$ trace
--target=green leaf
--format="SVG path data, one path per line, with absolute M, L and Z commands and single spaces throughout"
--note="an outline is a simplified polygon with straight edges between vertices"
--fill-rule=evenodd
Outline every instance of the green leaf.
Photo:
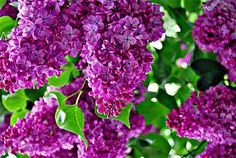
M 59 107 L 67 105 L 66 104 L 66 98 L 67 100 L 66 96 L 65 96 L 61 93 L 57 91 L 52 91 L 48 93 L 51 94 L 52 94 L 56 96 L 58 103 Z
M 17 91 L 13 94 L 2 95 L 2 101 L 4 106 L 8 111 L 12 112 L 16 112 L 16 111 L 25 109 L 27 104 L 27 98 L 23 89 Z
M 164 137 L 155 133 L 149 133 L 148 135 L 142 136 L 141 136 L 137 139 L 136 140 L 136 145 L 134 141 L 131 146 L 136 150 L 137 150 L 135 154 L 139 157 L 152 158 L 167 158 L 171 149 L 171 147 L 167 141 Z M 141 142 L 143 143 L 140 143 Z
M 6 114 L 8 112 L 4 106 L 2 102 L 2 95 L 6 93 L 4 91 L 0 89 L 0 116 Z
M 55 117 L 56 118 L 56 122 L 59 127 L 63 129 L 79 135 L 80 137 L 84 142 L 86 146 L 86 148 L 88 147 L 88 143 L 83 133 L 84 124 L 85 118 L 84 120 L 84 115 L 82 111 L 77 105 L 69 106 L 65 105 L 67 106 L 63 106 L 57 109 Z
M 4 16 L 0 17 L 0 39 L 2 35 L 5 34 L 6 34 L 6 35 L 10 33 L 13 28 L 15 27 L 16 23 L 17 22 L 10 17 L 8 16 Z
M 171 8 L 167 8 L 169 15 L 174 19 L 175 19 L 176 22 L 181 29 L 181 32 L 178 32 L 178 36 L 182 39 L 183 43 L 184 41 L 187 45 L 188 43 L 192 43 L 194 42 L 192 38 L 192 31 L 193 25 L 192 23 L 188 21 L 188 17 L 186 15 L 186 10 L 182 8 L 175 9 Z
M 198 149 L 193 152 L 194 156 L 195 156 L 203 152 L 208 144 L 206 141 L 202 142 L 203 144 L 201 146 L 197 148 Z
M 213 60 L 209 59 L 201 59 L 194 61 L 191 65 L 191 66 L 195 71 L 201 78 L 198 81 L 197 86 L 199 90 L 205 90 L 209 88 L 211 86 L 216 86 L 219 82 L 223 80 L 224 76 L 226 73 L 227 72 L 225 68 L 219 63 Z
M 151 2 L 166 6 L 169 6 L 173 8 L 179 8 L 180 6 L 180 0 L 151 0 Z
M 60 77 L 56 77 L 56 75 L 52 76 L 53 77 L 48 78 L 48 83 L 51 85 L 59 88 L 69 83 L 70 75 L 71 71 L 66 70 L 60 74 Z
M 171 135 L 172 140 L 173 138 L 174 144 L 173 149 L 175 150 L 177 155 L 183 155 L 187 153 L 187 151 L 185 147 L 188 140 L 187 138 L 181 138 L 176 135 L 176 132 L 172 132 Z
M 156 78 L 157 83 L 161 84 L 171 73 L 171 69 L 172 69 L 170 64 L 164 60 L 163 56 L 160 56 L 158 59 L 158 61 L 156 63 L 152 64 L 152 70 L 154 74 L 155 80 Z
M 5 4 L 7 0 L 0 0 L 0 11 L 2 9 Z
M 131 112 L 132 106 L 134 104 L 130 103 L 126 105 L 126 108 L 122 109 L 120 115 L 119 116 L 114 118 L 114 119 L 119 121 L 123 123 L 129 128 L 130 128 L 130 123 L 129 119 L 130 115 L 130 110 Z
M 79 53 L 77 57 L 73 57 L 68 55 L 64 58 L 69 62 L 74 63 L 74 64 L 78 62 L 80 58 L 80 57 Z
M 21 111 L 14 112 L 11 117 L 10 120 L 10 125 L 12 126 L 17 122 L 19 118 L 24 118 L 28 111 L 29 110 L 19 110 Z
M 201 50 L 199 48 L 196 44 L 195 47 L 195 48 L 193 52 L 193 58 L 192 56 L 193 61 L 194 61 L 204 58 L 211 59 L 217 61 L 216 58 L 216 54 L 211 52 L 204 52 Z
M 82 71 L 78 69 L 74 69 L 73 71 L 72 69 L 72 74 L 74 78 L 79 77 L 81 76 L 82 72 Z
M 176 64 L 176 59 L 180 58 L 181 57 L 181 53 L 180 44 L 176 39 L 172 38 L 166 38 L 166 39 L 163 43 L 163 47 L 158 53 L 159 58 L 152 64 L 152 70 L 154 74 L 154 76 L 158 84 L 161 84 L 166 81 L 167 78 L 171 75 L 173 68 L 172 66 Z
M 167 94 L 165 90 L 161 89 L 159 89 L 157 96 L 157 98 L 159 101 L 161 103 L 170 109 L 170 110 L 178 107 L 174 97 Z
M 195 12 L 200 11 L 201 4 L 201 0 L 184 0 L 184 8 L 190 12 Z
M 42 87 L 38 88 L 40 89 L 25 89 L 25 93 L 27 97 L 29 100 L 30 101 L 33 103 L 41 97 L 43 97 L 46 90 L 46 86 Z
M 134 104 L 130 103 L 126 105 L 126 108 L 122 109 L 121 108 L 121 112 L 120 115 L 117 117 L 112 117 L 110 118 L 118 121 L 119 121 L 123 123 L 129 128 L 130 128 L 130 123 L 129 119 L 130 115 L 130 110 L 131 112 L 132 106 Z M 100 115 L 97 111 L 97 108 L 99 107 L 95 106 L 95 112 L 97 115 L 98 116 L 101 118 L 106 119 L 111 119 L 106 117 L 108 116 L 101 114 Z
M 66 100 L 67 98 L 61 93 L 56 91 L 49 92 L 49 94 L 51 94 L 55 95 L 58 101 L 59 106 L 58 107 L 55 115 L 55 119 L 58 126 L 59 127 L 63 129 L 73 133 L 78 134 L 83 141 L 84 141 L 86 148 L 88 147 L 88 143 L 83 133 L 84 124 L 85 120 L 84 115 L 81 109 L 76 105 L 66 105 Z
M 146 100 L 145 101 L 137 105 L 136 108 L 138 112 L 139 113 L 143 115 L 147 125 L 152 124 L 153 124 L 157 127 L 161 128 L 165 127 L 165 123 L 167 119 L 166 115 L 171 111 L 169 109 L 158 102 L 154 102 Z
M 185 69 L 181 69 L 179 73 L 178 72 L 178 77 L 182 78 L 185 82 L 194 84 L 198 81 L 199 77 L 195 72 L 194 70 L 189 67 L 190 68 Z
M 181 87 L 178 91 L 176 95 L 177 98 L 181 98 L 180 99 L 182 103 L 184 102 L 190 97 L 191 91 L 192 90 L 188 89 L 190 88 L 185 85 Z

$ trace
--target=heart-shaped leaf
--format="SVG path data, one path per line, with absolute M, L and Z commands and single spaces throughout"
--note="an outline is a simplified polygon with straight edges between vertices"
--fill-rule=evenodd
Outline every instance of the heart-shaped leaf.
M 70 75 L 71 71 L 70 70 L 66 70 L 60 74 L 60 77 L 56 77 L 56 75 L 52 76 L 53 77 L 48 78 L 48 83 L 51 85 L 59 88 L 69 83 Z
M 68 131 L 79 135 L 82 140 L 83 140 L 86 146 L 86 148 L 88 147 L 88 143 L 83 133 L 84 124 L 85 118 L 84 120 L 84 115 L 81 109 L 76 105 L 70 106 L 72 105 L 68 105 L 66 106 L 62 106 L 62 107 L 57 109 L 55 117 L 57 125 L 61 128 Z
M 86 148 L 88 147 L 88 143 L 83 133 L 84 124 L 85 120 L 84 115 L 81 109 L 76 105 L 66 105 L 66 99 L 68 98 L 61 93 L 56 91 L 49 92 L 49 94 L 51 94 L 55 95 L 58 101 L 58 107 L 55 115 L 55 119 L 58 126 L 63 129 L 73 133 L 78 134 L 83 141 L 84 141 Z
M 22 110 L 26 108 L 28 98 L 27 98 L 23 89 L 17 91 L 13 94 L 2 95 L 2 101 L 4 106 L 7 110 L 11 112 L 15 112 L 19 110 Z
M 24 118 L 28 111 L 29 110 L 23 109 L 25 110 L 21 110 L 13 113 L 10 119 L 10 125 L 12 126 L 17 122 L 19 118 Z
M 8 16 L 4 16 L 0 17 L 0 39 L 2 35 L 4 34 L 8 35 L 7 34 L 11 32 L 11 31 L 16 25 L 16 21 L 10 17 Z
M 121 108 L 121 112 L 119 116 L 117 117 L 113 117 L 107 118 L 107 116 L 102 114 L 100 114 L 97 112 L 97 108 L 99 107 L 95 106 L 95 112 L 97 115 L 98 116 L 101 118 L 106 119 L 113 119 L 119 121 L 123 123 L 129 128 L 130 128 L 130 123 L 129 119 L 130 115 L 130 110 L 131 112 L 132 106 L 134 104 L 130 103 L 126 105 L 126 108 L 122 109 Z

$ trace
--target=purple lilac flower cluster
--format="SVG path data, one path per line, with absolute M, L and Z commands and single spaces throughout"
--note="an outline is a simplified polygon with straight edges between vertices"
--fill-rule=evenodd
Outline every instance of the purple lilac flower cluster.
M 217 87 L 212 87 L 205 92 L 200 92 L 199 98 L 196 92 L 192 93 L 190 97 L 179 109 L 175 109 L 168 115 L 168 119 L 167 124 L 169 127 L 174 128 L 177 132 L 179 136 L 184 137 L 188 137 L 193 139 L 197 139 L 201 141 L 206 140 L 212 145 L 210 146 L 225 145 L 231 147 L 235 146 L 236 138 L 236 124 L 235 120 L 236 112 L 236 93 L 234 90 L 230 89 L 225 86 L 215 86 Z
M 60 66 L 65 64 L 66 62 L 64 58 L 66 55 L 77 56 L 78 52 L 82 49 L 81 39 L 82 37 L 79 28 L 83 25 L 79 23 L 84 16 L 80 16 L 80 12 L 72 12 L 75 8 L 79 9 L 80 4 L 74 3 L 67 7 L 67 1 L 53 1 L 41 0 L 37 1 L 19 0 L 19 10 L 18 19 L 19 17 L 18 27 L 14 29 L 10 35 L 6 50 L 0 52 L 1 55 L 5 57 L 4 65 L 0 67 L 0 68 L 5 70 L 5 73 L 1 73 L 1 87 L 8 91 L 14 92 L 16 89 L 38 87 L 42 86 L 48 80 L 46 79 L 54 74 L 59 75 L 60 71 Z
M 0 62 L 1 60 L 0 65 L 0 75 L 1 73 L 0 78 L 0 87 L 4 87 L 6 85 L 2 82 L 3 78 L 2 74 L 5 74 L 7 69 L 8 65 L 6 64 L 8 60 L 8 55 L 9 57 L 8 53 L 5 53 L 5 52 L 7 49 L 7 41 L 3 40 L 0 40 Z
M 54 120 L 54 114 L 56 110 L 57 104 L 56 100 L 54 98 L 42 99 L 36 102 L 31 113 L 27 115 L 25 119 L 19 120 L 14 126 L 7 129 L 2 136 L 5 146 L 10 148 L 14 152 L 19 152 L 27 154 L 33 157 L 50 157 L 57 158 L 69 156 L 83 158 L 88 158 L 92 157 L 96 158 L 105 157 L 112 157 L 117 158 L 124 157 L 127 153 L 128 150 L 126 144 L 131 137 L 136 137 L 140 134 L 151 130 L 150 128 L 146 128 L 144 119 L 141 115 L 132 113 L 130 117 L 131 129 L 129 129 L 123 124 L 115 120 L 107 119 L 102 119 L 94 114 L 94 105 L 95 101 L 93 97 L 89 96 L 87 93 L 90 89 L 86 85 L 78 105 L 81 108 L 85 115 L 85 126 L 83 131 L 88 141 L 88 148 L 87 151 L 82 140 L 76 135 L 58 128 Z M 52 87 L 48 88 L 51 90 L 60 90 L 64 95 L 68 96 L 80 89 L 84 81 L 84 78 L 78 78 L 70 84 L 59 89 Z M 68 100 L 68 104 L 74 104 L 76 98 L 72 98 Z
M 151 52 L 147 51 L 146 47 L 148 40 L 158 40 L 164 32 L 163 25 L 161 19 L 163 15 L 159 10 L 160 9 L 159 5 L 153 5 L 149 2 L 145 0 L 135 1 L 137 0 L 127 0 L 129 1 L 119 0 L 110 1 L 108 0 L 99 0 L 101 3 L 90 3 L 89 7 L 90 7 L 92 11 L 90 16 L 83 22 L 84 26 L 83 27 L 86 34 L 86 44 L 83 48 L 82 54 L 83 60 L 89 64 L 85 71 L 87 75 L 89 86 L 93 89 L 89 94 L 97 99 L 96 104 L 98 107 L 98 112 L 102 114 L 108 115 L 108 117 L 113 116 L 118 116 L 120 112 L 121 108 L 125 108 L 125 105 L 132 100 L 130 99 L 133 97 L 135 88 L 145 79 L 146 73 L 151 70 L 152 56 Z
M 196 158 L 235 158 L 236 152 L 236 144 L 235 144 L 232 146 L 224 145 L 220 144 L 216 145 L 208 144 L 208 145 L 205 150 L 205 151 L 200 154 L 201 155 L 196 156 Z
M 9 114 L 4 116 L 4 121 L 2 122 L 0 122 L 1 126 L 0 127 L 0 135 L 9 127 L 10 123 L 10 115 Z M 4 145 L 4 142 L 0 140 L 0 155 L 2 155 L 6 153 L 6 149 Z
M 17 123 L 12 127 L 12 126 L 5 130 L 1 138 L 3 140 L 5 147 L 10 148 L 13 153 L 18 152 L 26 154 L 33 157 L 48 156 L 60 150 L 61 148 L 66 149 L 71 149 L 74 147 L 73 144 L 77 139 L 79 137 L 75 135 L 59 128 L 58 127 L 54 119 L 54 115 L 57 107 L 57 103 L 56 99 L 51 99 L 45 100 L 41 98 L 39 101 L 36 101 L 31 113 L 28 113 L 24 119 L 19 119 Z
M 5 72 L 1 74 L 1 85 L 5 90 L 13 92 L 17 89 L 24 88 L 40 87 L 48 80 L 46 79 L 54 74 L 59 75 L 61 65 L 65 64 L 64 56 L 69 55 L 76 56 L 81 51 L 81 55 L 83 62 L 87 64 L 85 71 L 88 79 L 89 85 L 92 89 L 90 95 L 97 98 L 98 112 L 110 116 L 115 116 L 119 115 L 120 111 L 133 97 L 135 88 L 145 79 L 146 73 L 151 70 L 152 56 L 151 52 L 147 51 L 146 46 L 148 41 L 158 40 L 164 32 L 162 20 L 163 13 L 159 11 L 160 6 L 152 4 L 146 0 L 96 0 L 66 1 L 62 0 L 56 1 L 41 0 L 39 1 L 19 0 L 19 26 L 12 31 L 8 44 L 7 50 L 1 52 L 6 60 L 3 67 Z
M 9 3 L 14 2 L 16 1 L 14 0 L 7 0 L 3 7 L 2 8 L 1 10 L 0 8 L 0 17 L 5 16 L 9 16 L 13 18 L 14 20 L 17 16 L 18 12 L 17 8 L 13 7 L 14 6 L 9 5 Z
M 202 49 L 206 51 L 214 51 L 217 55 L 219 61 L 228 69 L 229 73 L 229 79 L 236 82 L 236 53 L 235 49 L 236 45 L 235 38 L 236 40 L 236 33 L 235 29 L 236 25 L 236 0 L 210 0 L 203 6 L 204 10 L 203 15 L 199 16 L 195 23 L 193 31 L 193 37 L 197 45 Z

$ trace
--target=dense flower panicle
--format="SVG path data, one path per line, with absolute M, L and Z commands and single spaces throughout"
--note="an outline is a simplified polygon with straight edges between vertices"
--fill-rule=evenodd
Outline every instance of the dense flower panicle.
M 98 112 L 109 116 L 118 116 L 122 108 L 125 108 L 125 104 L 131 101 L 135 88 L 146 78 L 146 73 L 151 70 L 152 54 L 146 50 L 146 45 L 149 40 L 158 40 L 164 32 L 161 19 L 163 15 L 159 10 L 159 5 L 153 5 L 149 2 L 145 0 L 138 1 L 132 0 L 125 1 L 121 0 L 113 1 L 104 1 L 100 0 L 100 4 L 98 1 L 92 1 L 96 3 L 90 3 L 88 7 L 92 10 L 91 14 L 87 19 L 83 21 L 83 28 L 86 35 L 86 44 L 83 48 L 81 55 L 84 61 L 88 63 L 88 66 L 85 71 L 88 78 L 88 85 L 93 89 L 89 94 L 97 99 Z
M 5 64 L 8 62 L 8 54 L 4 52 L 7 50 L 7 42 L 9 41 L 4 40 L 0 40 L 0 62 L 1 60 L 0 65 L 0 75 L 1 73 L 0 78 L 0 87 L 4 87 L 5 86 L 3 82 L 2 83 L 3 78 L 2 74 L 5 74 L 6 72 L 6 67 L 9 65 Z
M 218 52 L 217 51 L 217 56 L 218 60 L 222 63 L 221 64 L 225 66 L 228 71 L 228 76 L 229 80 L 235 82 L 236 84 L 236 42 L 232 45 L 230 45 L 223 48 L 220 48 Z
M 0 122 L 0 135 L 9 127 L 10 123 L 10 115 L 5 115 L 4 117 L 4 121 L 2 122 Z M 2 155 L 6 153 L 6 149 L 4 145 L 4 142 L 0 140 L 0 155 Z
M 218 144 L 225 144 L 231 146 L 236 140 L 235 134 L 236 126 L 235 118 L 236 114 L 236 92 L 224 86 L 219 86 L 215 87 L 212 87 L 205 92 L 201 92 L 199 98 L 196 93 L 192 93 L 191 97 L 178 109 L 173 110 L 168 116 L 167 125 L 172 128 L 176 130 L 179 136 L 184 137 L 182 136 L 200 140 L 206 140 L 212 143 L 213 145 Z
M 2 81 L 0 82 L 5 86 L 0 86 L 8 91 L 14 92 L 16 89 L 23 88 L 39 87 L 45 84 L 47 78 L 55 74 L 58 76 L 60 72 L 60 66 L 65 64 L 66 62 L 64 58 L 66 55 L 77 56 L 78 52 L 82 49 L 82 42 L 81 29 L 78 29 L 83 25 L 79 22 L 83 19 L 79 15 L 79 10 L 77 15 L 72 14 L 70 11 L 72 8 L 79 7 L 80 3 L 72 3 L 69 8 L 66 0 L 59 3 L 59 1 L 51 1 L 43 0 L 37 1 L 19 0 L 19 10 L 18 19 L 19 17 L 18 27 L 13 30 L 9 38 L 7 50 L 1 53 L 8 57 L 5 63 L 5 69 L 6 73 L 1 74 Z
M 18 121 L 15 126 L 7 128 L 2 137 L 6 146 L 11 148 L 15 152 L 19 152 L 28 154 L 33 157 L 50 157 L 54 158 L 67 157 L 89 158 L 91 157 L 98 158 L 102 157 L 107 158 L 113 157 L 116 158 L 125 157 L 127 150 L 126 144 L 131 137 L 136 137 L 140 134 L 152 130 L 152 129 L 145 127 L 145 122 L 142 116 L 137 114 L 132 113 L 130 117 L 131 129 L 129 129 L 123 124 L 115 120 L 106 119 L 102 119 L 95 115 L 94 110 L 95 99 L 86 93 L 90 90 L 87 85 L 84 88 L 84 92 L 81 97 L 78 106 L 81 108 L 85 115 L 85 126 L 83 132 L 88 141 L 88 149 L 86 150 L 84 143 L 75 134 L 59 129 L 54 120 L 54 116 L 57 104 L 54 98 L 50 98 L 46 100 L 40 99 L 33 108 L 32 113 L 27 115 L 26 118 Z M 56 90 L 61 91 L 64 95 L 68 96 L 79 90 L 84 82 L 84 78 L 78 78 L 70 84 L 59 89 L 51 87 L 47 91 Z M 72 97 L 67 103 L 70 104 L 74 104 L 76 99 Z
M 62 148 L 67 149 L 71 149 L 74 147 L 73 144 L 79 138 L 75 135 L 59 128 L 56 124 L 54 119 L 54 115 L 57 107 L 57 101 L 54 99 L 43 100 L 42 98 L 38 101 L 36 101 L 31 113 L 28 113 L 24 119 L 19 119 L 17 123 L 13 127 L 9 127 L 3 134 L 0 138 L 3 140 L 6 147 L 10 148 L 13 153 L 16 152 L 27 154 L 30 156 L 35 157 L 45 156 L 46 157 L 58 151 Z
M 206 150 L 199 155 L 195 157 L 198 158 L 235 158 L 236 152 L 236 144 L 235 144 L 231 146 L 219 144 L 220 145 L 215 145 L 209 144 L 206 148 Z
M 151 52 L 147 51 L 146 46 L 148 41 L 158 40 L 164 32 L 162 19 L 163 13 L 159 11 L 160 6 L 152 4 L 146 0 L 137 1 L 133 0 L 126 1 L 122 0 L 106 1 L 107 0 L 73 1 L 53 1 L 43 0 L 37 1 L 19 0 L 19 26 L 13 30 L 10 36 L 7 51 L 1 52 L 6 58 L 4 69 L 5 73 L 1 73 L 1 87 L 8 91 L 14 92 L 16 89 L 38 87 L 42 86 L 48 80 L 46 79 L 54 74 L 58 76 L 60 72 L 60 66 L 65 64 L 65 55 L 77 56 L 80 51 L 83 62 L 79 61 L 79 68 L 85 68 L 85 63 L 88 65 L 84 72 L 87 76 L 89 85 L 92 89 L 90 95 L 98 99 L 96 103 L 99 107 L 98 112 L 110 116 L 117 116 L 120 112 L 131 99 L 136 88 L 146 76 L 146 73 L 151 70 L 152 56 Z
M 229 80 L 236 82 L 236 53 L 235 49 L 236 45 L 235 38 L 236 40 L 236 33 L 235 29 L 236 25 L 236 0 L 209 0 L 204 6 L 204 11 L 203 15 L 199 16 L 195 23 L 193 31 L 193 37 L 197 45 L 202 49 L 208 51 L 212 51 L 216 53 L 219 61 L 228 69 L 229 73 Z
M 195 25 L 193 31 L 193 38 L 194 38 L 197 45 L 202 49 L 208 51 L 216 51 L 220 48 L 223 47 L 236 39 L 236 34 L 235 30 L 236 22 L 236 1 L 232 0 L 210 0 L 203 6 L 204 10 L 204 11 L 203 15 L 199 16 L 195 23 Z
M 17 16 L 18 12 L 17 8 L 10 5 L 9 4 L 9 3 L 14 2 L 16 1 L 14 0 L 7 0 L 3 7 L 2 8 L 1 10 L 0 8 L 0 17 L 5 16 L 9 16 L 13 18 L 14 20 Z

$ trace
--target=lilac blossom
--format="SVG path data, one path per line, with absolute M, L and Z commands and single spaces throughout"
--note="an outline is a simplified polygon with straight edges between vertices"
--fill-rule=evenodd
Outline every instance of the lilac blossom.
M 57 105 L 57 101 L 54 99 L 49 99 L 45 100 L 41 98 L 39 101 L 36 101 L 31 113 L 28 113 L 24 119 L 19 119 L 13 127 L 9 127 L 7 130 L 6 129 L 1 137 L 3 141 L 6 148 L 10 148 L 13 153 L 18 152 L 34 157 L 44 157 L 49 156 L 60 150 L 61 148 L 66 149 L 71 149 L 74 147 L 73 144 L 79 137 L 74 134 L 66 131 L 59 128 L 56 123 L 54 119 L 54 115 L 56 111 Z
M 4 118 L 3 122 L 0 122 L 0 135 L 9 127 L 10 123 L 10 115 L 8 114 L 2 117 L 4 117 Z M 0 155 L 4 155 L 7 151 L 7 150 L 4 145 L 3 141 L 0 140 Z
M 194 139 L 197 139 L 201 141 L 206 140 L 210 142 L 214 145 L 221 144 L 230 145 L 234 144 L 236 140 L 235 133 L 236 126 L 235 119 L 236 113 L 235 115 L 236 109 L 236 93 L 235 91 L 224 86 L 218 86 L 216 87 L 212 87 L 205 92 L 201 92 L 198 98 L 196 92 L 192 93 L 189 99 L 178 109 L 174 109 L 168 116 L 167 125 L 172 128 L 176 130 L 178 135 L 182 137 L 186 137 Z
M 37 88 L 44 85 L 48 78 L 55 74 L 58 76 L 61 72 L 60 67 L 66 63 L 65 56 L 70 55 L 74 57 L 78 54 L 82 47 L 83 36 L 81 36 L 81 31 L 77 30 L 83 25 L 79 22 L 85 17 L 81 16 L 77 16 L 80 14 L 78 10 L 78 15 L 72 15 L 71 10 L 76 7 L 82 7 L 80 3 L 73 3 L 68 8 L 64 0 L 56 1 L 45 1 L 47 0 L 33 1 L 19 0 L 19 10 L 18 19 L 19 17 L 18 27 L 14 29 L 10 35 L 6 50 L 1 51 L 1 56 L 4 56 L 4 65 L 0 66 L 0 67 L 4 73 L 1 73 L 0 87 L 5 89 L 7 91 L 13 92 L 20 88 Z M 0 62 L 3 62 L 2 58 Z
M 144 0 L 138 1 L 133 0 L 125 1 L 99 0 L 103 4 L 98 6 L 91 2 L 88 6 L 91 11 L 90 15 L 83 23 L 84 32 L 86 33 L 86 44 L 83 48 L 81 55 L 84 62 L 88 63 L 87 67 L 84 71 L 88 80 L 88 84 L 92 90 L 89 94 L 97 99 L 96 104 L 98 107 L 98 112 L 106 115 L 109 117 L 114 116 L 118 116 L 122 108 L 130 101 L 134 95 L 134 91 L 139 84 L 146 78 L 146 74 L 151 70 L 152 54 L 146 50 L 146 45 L 148 41 L 158 40 L 164 31 L 161 19 L 163 15 L 159 10 L 159 5 L 154 5 L 149 2 Z
M 235 41 L 236 37 L 235 27 L 236 27 L 236 0 L 209 0 L 203 7 L 204 11 L 203 15 L 199 16 L 195 23 L 193 31 L 193 37 L 197 45 L 202 49 L 206 51 L 212 51 L 217 54 L 217 58 L 221 63 L 223 65 L 227 68 L 228 72 L 228 76 L 230 80 L 236 82 L 236 69 L 235 71 L 236 63 L 236 53 L 235 49 L 236 45 Z
M 234 158 L 236 154 L 236 144 L 231 145 L 233 146 L 226 145 L 222 145 L 220 144 L 216 145 L 208 144 L 208 145 L 205 150 L 205 151 L 201 153 L 202 154 L 196 156 L 196 158 Z

